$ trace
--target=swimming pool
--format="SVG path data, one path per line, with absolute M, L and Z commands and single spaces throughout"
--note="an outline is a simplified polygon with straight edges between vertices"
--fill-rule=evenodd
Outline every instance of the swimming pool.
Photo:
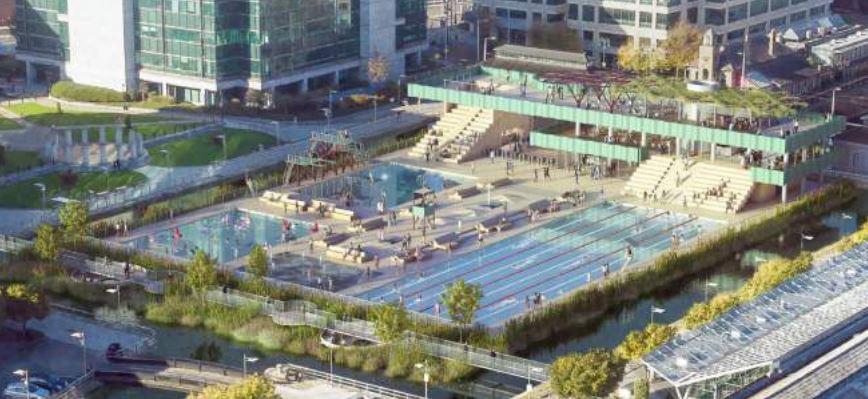
M 185 258 L 192 258 L 197 250 L 201 249 L 221 263 L 233 260 L 247 255 L 255 244 L 272 245 L 308 235 L 309 226 L 302 222 L 259 214 L 237 209 L 234 209 L 187 223 L 176 225 L 149 235 L 130 240 L 124 243 L 138 249 Z M 287 232 L 285 226 L 290 226 Z
M 436 192 L 460 185 L 463 179 L 454 175 L 449 175 L 439 172 L 415 168 L 396 163 L 378 164 L 372 167 L 343 176 L 317 183 L 302 190 L 302 193 L 314 198 L 342 199 L 349 191 L 353 199 L 364 206 L 375 207 L 378 200 L 385 197 L 386 207 L 391 207 L 408 202 L 412 200 L 413 192 L 423 187 L 427 187 Z
M 610 272 L 651 259 L 670 247 L 673 235 L 679 238 L 683 245 L 701 234 L 714 230 L 719 224 L 714 221 L 657 209 L 645 208 L 611 202 L 608 202 L 559 218 L 528 231 L 505 239 L 438 265 L 439 270 L 405 277 L 392 284 L 363 293 L 359 296 L 374 301 L 398 302 L 401 298 L 409 310 L 436 315 L 436 307 L 441 308 L 440 317 L 448 317 L 445 307 L 439 301 L 448 284 L 459 279 L 483 286 L 483 296 L 475 321 L 490 326 L 495 326 L 534 307 L 533 298 L 535 293 L 540 293 L 547 302 L 558 298 L 577 288 L 604 277 L 606 264 Z M 633 250 L 632 259 L 627 263 L 626 250 L 628 246 Z

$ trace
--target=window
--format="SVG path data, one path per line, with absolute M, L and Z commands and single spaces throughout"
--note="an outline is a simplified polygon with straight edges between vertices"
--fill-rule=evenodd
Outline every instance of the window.
M 807 2 L 809 0 L 792 0 L 791 3 L 791 5 L 795 5 Z
M 669 14 L 663 14 L 659 13 L 657 14 L 656 29 L 661 29 L 665 30 L 675 25 L 680 17 L 680 12 L 674 12 Z
M 587 5 L 583 5 L 582 8 L 582 21 L 589 22 L 594 22 L 595 20 L 595 7 L 593 6 Z
M 780 9 L 788 6 L 789 4 L 789 0 L 771 0 L 771 9 L 772 11 Z
M 649 5 L 653 4 L 653 0 L 639 0 L 639 2 L 640 4 Z
M 583 31 L 583 39 L 586 41 L 593 41 L 594 39 L 594 33 L 593 31 L 589 31 L 585 30 L 587 31 Z
M 676 6 L 681 4 L 681 0 L 657 0 L 657 4 L 661 6 Z
M 629 25 L 631 26 L 635 24 L 635 12 L 631 10 L 617 9 L 603 7 L 599 7 L 599 13 L 598 22 L 602 23 L 618 25 Z
M 697 7 L 692 7 L 687 10 L 687 21 L 692 24 L 696 24 L 698 20 L 698 11 Z
M 751 25 L 749 29 L 749 34 L 751 35 L 755 35 L 763 33 L 766 31 L 765 23 L 758 23 L 760 24 Z
M 727 36 L 727 40 L 730 41 L 743 41 L 744 39 L 744 29 L 740 29 L 728 32 Z
M 725 17 L 724 10 L 713 9 L 707 8 L 705 11 L 705 23 L 709 25 L 722 26 L 725 22 Z
M 802 12 L 797 12 L 790 15 L 790 24 L 806 19 L 806 17 L 807 11 L 800 11 Z
M 639 17 L 639 26 L 641 27 L 648 28 L 652 27 L 653 19 L 653 14 L 649 12 L 640 12 Z
M 507 18 L 508 14 L 508 10 L 503 8 L 498 8 L 497 7 L 496 12 L 497 17 L 506 18 Z
M 767 12 L 769 5 L 768 0 L 753 0 L 750 4 L 750 16 L 760 15 Z
M 819 16 L 825 14 L 825 6 L 823 5 L 819 5 L 821 6 L 814 7 L 810 9 L 810 14 L 812 17 L 815 16 Z
M 521 10 L 510 10 L 509 13 L 510 18 L 515 19 L 526 19 L 527 16 L 525 11 Z
M 746 18 L 748 13 L 748 3 L 739 5 L 728 8 L 728 23 L 736 22 L 742 20 Z
M 771 20 L 769 24 L 770 28 L 778 28 L 782 27 L 786 25 L 786 16 L 782 16 L 784 17 L 775 18 Z
M 547 22 L 559 22 L 564 20 L 564 14 L 547 14 Z
M 549 5 L 561 5 L 566 3 L 566 0 L 546 0 L 546 4 Z
M 573 20 L 578 20 L 578 11 L 579 9 L 577 4 L 571 4 L 569 5 L 568 14 L 568 19 Z

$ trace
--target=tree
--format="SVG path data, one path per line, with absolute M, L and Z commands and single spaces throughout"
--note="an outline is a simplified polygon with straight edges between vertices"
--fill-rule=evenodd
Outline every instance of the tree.
M 198 250 L 187 269 L 186 278 L 187 285 L 194 291 L 198 293 L 203 293 L 216 283 L 217 274 L 216 273 L 215 263 L 203 250 Z
M 478 308 L 483 294 L 481 286 L 477 284 L 468 284 L 462 278 L 449 286 L 447 290 L 441 298 L 447 309 L 453 321 L 460 324 L 465 327 L 471 324 Z
M 702 44 L 703 37 L 703 33 L 695 26 L 682 20 L 669 30 L 667 34 L 667 38 L 659 45 L 664 55 L 661 60 L 660 67 L 672 69 L 676 70 L 676 74 L 680 76 L 680 72 L 689 66 L 697 59 L 699 46 Z
M 626 360 L 636 360 L 655 349 L 675 336 L 676 328 L 672 326 L 663 324 L 652 323 L 646 326 L 643 330 L 637 331 L 631 331 L 622 343 L 615 349 L 615 353 L 622 358 Z
M 649 399 L 649 384 L 647 379 L 643 376 L 635 381 L 633 387 L 633 399 Z
M 374 312 L 373 318 L 376 336 L 386 343 L 392 343 L 401 339 L 405 330 L 409 327 L 409 321 L 407 312 L 403 306 L 397 306 L 393 304 L 386 304 L 376 308 Z
M 71 239 L 75 243 L 82 237 L 87 234 L 88 226 L 88 209 L 82 202 L 67 202 L 60 210 L 58 215 L 60 223 L 63 227 L 63 231 L 66 239 Z
M 584 353 L 567 355 L 559 358 L 551 365 L 551 381 L 553 389 L 562 397 L 579 398 L 600 397 L 609 393 L 620 379 L 623 372 L 623 365 L 619 358 L 609 351 L 598 349 Z
M 265 250 L 262 246 L 257 244 L 252 248 L 248 257 L 248 270 L 255 276 L 261 278 L 267 275 L 268 268 L 267 265 L 267 254 Z
M 652 49 L 635 46 L 632 40 L 629 40 L 618 49 L 617 56 L 619 68 L 638 73 L 647 73 L 651 71 L 657 63 L 658 53 Z
M 383 55 L 376 54 L 368 60 L 367 67 L 367 73 L 369 81 L 376 84 L 385 81 L 388 77 L 390 69 L 388 61 Z
M 575 52 L 583 52 L 580 39 L 575 30 L 570 29 L 565 23 L 544 23 L 538 22 L 533 24 L 528 32 L 528 41 L 529 45 L 535 47 L 562 51 Z
M 12 284 L 1 290 L 5 307 L 5 315 L 7 319 L 20 323 L 22 327 L 22 333 L 26 332 L 26 323 L 31 319 L 42 319 L 48 315 L 49 311 L 49 306 L 43 294 L 33 290 L 22 284 Z
M 230 386 L 215 385 L 207 387 L 200 393 L 196 394 L 190 394 L 187 399 L 278 399 L 281 397 L 276 394 L 274 386 L 262 376 L 256 375 L 247 378 L 241 382 Z
M 59 247 L 59 235 L 57 230 L 53 225 L 43 224 L 36 229 L 36 237 L 34 243 L 34 252 L 39 258 L 46 261 L 55 262 L 58 258 L 60 250 Z
M 209 362 L 218 362 L 222 356 L 222 351 L 218 345 L 213 341 L 207 341 L 197 346 L 191 354 L 190 356 L 192 359 Z

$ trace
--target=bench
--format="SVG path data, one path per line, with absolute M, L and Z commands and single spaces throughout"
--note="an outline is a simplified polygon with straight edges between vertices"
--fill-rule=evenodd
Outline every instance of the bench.
M 347 229 L 351 232 L 367 232 L 377 230 L 386 227 L 387 223 L 380 217 L 370 219 L 357 225 L 351 226 Z
M 453 194 L 449 197 L 457 200 L 462 200 L 476 195 L 480 193 L 480 189 L 476 186 L 470 186 L 463 188 L 457 189 Z
M 436 249 L 451 250 L 457 247 L 459 236 L 454 232 L 450 232 L 434 238 L 431 242 L 431 246 Z
M 339 244 L 345 241 L 351 237 L 351 235 L 346 233 L 335 233 L 327 236 L 321 239 L 314 241 L 314 246 L 317 248 L 328 248 L 331 246 Z
M 492 217 L 482 221 L 476 225 L 476 229 L 481 232 L 485 233 L 489 233 L 495 230 L 499 232 L 508 228 L 511 227 L 511 224 L 506 216 L 497 215 L 499 216 Z

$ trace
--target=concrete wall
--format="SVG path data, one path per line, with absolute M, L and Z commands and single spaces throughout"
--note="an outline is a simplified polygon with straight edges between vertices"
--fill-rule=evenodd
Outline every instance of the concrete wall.
M 92 85 L 120 91 L 131 91 L 136 89 L 136 81 L 133 14 L 132 0 L 68 0 L 68 18 L 70 45 L 70 59 L 65 68 L 65 75 L 77 83 Z
M 837 141 L 835 149 L 840 152 L 835 161 L 835 169 L 855 173 L 863 174 L 868 176 L 868 145 L 864 144 L 842 141 Z
M 386 57 L 389 62 L 390 79 L 396 80 L 398 76 L 404 74 L 404 57 L 402 53 L 396 52 L 396 34 L 395 29 L 399 21 L 396 20 L 396 2 L 392 0 L 361 0 L 360 8 L 361 28 L 361 55 L 362 61 L 360 71 L 366 80 L 368 60 L 379 55 Z

